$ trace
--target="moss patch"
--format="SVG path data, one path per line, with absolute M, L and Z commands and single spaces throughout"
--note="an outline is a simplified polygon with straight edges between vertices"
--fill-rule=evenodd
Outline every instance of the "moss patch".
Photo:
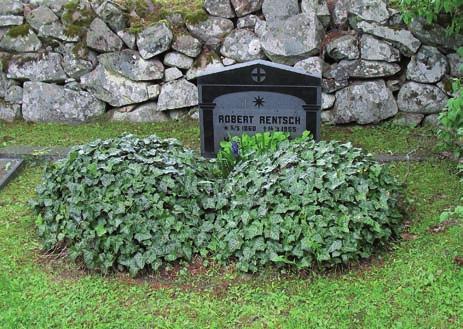
M 8 53 L 0 53 L 0 72 L 7 72 L 9 63 L 11 59 L 12 55 Z
M 13 38 L 23 37 L 28 35 L 30 30 L 30 25 L 28 24 L 22 24 L 22 25 L 11 27 L 6 34 L 8 37 Z
M 206 12 L 203 10 L 197 10 L 197 11 L 189 13 L 185 15 L 185 21 L 191 24 L 194 24 L 207 20 L 208 16 Z
M 83 3 L 78 0 L 70 0 L 64 7 L 64 11 L 61 18 L 65 28 L 64 32 L 66 35 L 71 37 L 84 35 L 93 20 L 96 16 L 96 15 L 89 3 Z
M 129 20 L 129 31 L 136 33 L 141 31 L 146 27 L 157 23 L 166 19 L 169 15 L 178 14 L 186 21 L 190 23 L 196 23 L 207 19 L 207 15 L 203 8 L 203 0 L 117 0 L 116 3 L 127 12 Z

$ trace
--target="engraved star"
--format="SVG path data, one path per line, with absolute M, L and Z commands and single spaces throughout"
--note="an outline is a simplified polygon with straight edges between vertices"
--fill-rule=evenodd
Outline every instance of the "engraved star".
M 259 96 L 257 97 L 255 97 L 254 102 L 253 100 L 255 106 L 259 108 L 263 107 L 265 102 L 263 98 Z

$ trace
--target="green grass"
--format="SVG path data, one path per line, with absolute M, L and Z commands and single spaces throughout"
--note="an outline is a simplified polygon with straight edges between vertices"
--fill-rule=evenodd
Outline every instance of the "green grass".
M 178 122 L 172 121 L 165 123 L 147 124 L 113 123 L 94 123 L 75 126 L 60 124 L 35 124 L 20 122 L 11 124 L 0 122 L 0 147 L 11 145 L 54 146 L 69 146 L 84 143 L 99 138 L 108 138 L 117 136 L 125 132 L 129 132 L 142 136 L 156 134 L 162 137 L 170 137 L 174 136 L 179 139 L 187 146 L 199 149 L 199 122 L 191 120 Z M 419 154 L 427 154 L 432 152 L 436 145 L 436 136 L 430 128 L 407 128 L 384 124 L 379 126 L 367 127 L 340 127 L 322 126 L 322 139 L 334 139 L 344 141 L 351 141 L 357 146 L 362 147 L 373 153 L 407 153 L 413 151 Z
M 437 140 L 435 131 L 431 128 L 427 127 L 412 128 L 393 125 L 387 122 L 382 124 L 374 126 L 363 126 L 341 127 L 326 126 L 322 128 L 322 138 L 327 139 L 332 139 L 344 141 L 351 141 L 356 146 L 364 148 L 370 152 L 375 153 L 397 153 L 404 154 L 408 153 L 421 154 L 429 154 L 434 152 L 437 145 Z
M 70 146 L 85 143 L 99 138 L 104 139 L 118 136 L 125 132 L 131 133 L 141 136 L 145 136 L 153 134 L 166 138 L 174 136 L 179 139 L 187 146 L 197 148 L 199 147 L 199 123 L 188 119 L 188 121 L 171 121 L 166 123 L 150 124 L 108 123 L 95 123 L 72 126 L 61 124 L 34 124 L 22 122 L 12 123 L 8 123 L 0 122 L 0 147 L 12 145 L 53 146 Z
M 351 271 L 310 274 L 306 276 L 276 273 L 270 270 L 258 275 L 243 275 L 228 269 L 213 268 L 199 275 L 181 274 L 173 281 L 157 276 L 132 279 L 122 274 L 105 277 L 83 271 L 76 265 L 61 259 L 52 261 L 39 252 L 40 244 L 34 232 L 34 218 L 26 202 L 34 195 L 33 190 L 40 178 L 42 168 L 29 167 L 4 190 L 0 192 L 0 328 L 296 328 L 461 328 L 463 324 L 463 269 L 454 264 L 453 257 L 463 254 L 463 224 L 452 226 L 444 233 L 434 234 L 426 232 L 429 226 L 438 223 L 440 212 L 458 203 L 463 190 L 456 175 L 455 163 L 439 160 L 430 160 L 426 162 L 413 164 L 399 163 L 391 165 L 394 173 L 407 183 L 407 197 L 412 200 L 414 209 L 410 211 L 410 234 L 417 239 L 400 241 L 389 251 L 377 256 L 370 264 L 354 265 Z M 96 124 L 74 127 L 55 125 L 29 125 L 20 123 L 12 125 L 0 124 L 0 139 L 9 144 L 66 145 L 85 142 L 99 136 L 106 137 L 117 135 L 126 130 L 142 134 L 158 133 L 163 136 L 176 136 L 193 146 L 197 146 L 198 132 L 197 123 L 152 125 L 109 125 L 104 128 Z M 325 138 L 351 139 L 356 145 L 362 145 L 371 151 L 408 152 L 432 134 L 425 130 L 411 131 L 386 126 L 377 128 L 361 128 L 325 129 Z

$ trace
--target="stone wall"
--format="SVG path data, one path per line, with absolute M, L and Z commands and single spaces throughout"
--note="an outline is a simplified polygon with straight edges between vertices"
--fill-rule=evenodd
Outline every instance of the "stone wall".
M 461 63 L 454 50 L 463 44 L 463 37 L 447 38 L 444 29 L 437 25 L 430 27 L 418 19 L 407 29 L 396 10 L 389 8 L 384 0 L 205 0 L 204 7 L 208 14 L 203 20 L 185 21 L 180 14 L 171 14 L 164 19 L 135 33 L 127 26 L 132 13 L 125 12 L 116 1 L 82 0 L 73 12 L 66 11 L 67 0 L 0 0 L 0 120 L 10 121 L 55 122 L 77 123 L 102 118 L 116 121 L 157 122 L 189 116 L 197 119 L 198 97 L 194 78 L 205 69 L 258 59 L 265 59 L 297 67 L 308 72 L 323 74 L 323 121 L 338 124 L 352 123 L 369 124 L 391 118 L 398 123 L 412 126 L 435 123 L 449 96 L 449 78 L 461 76 L 458 68 Z M 82 22 L 79 31 L 70 34 L 69 19 Z

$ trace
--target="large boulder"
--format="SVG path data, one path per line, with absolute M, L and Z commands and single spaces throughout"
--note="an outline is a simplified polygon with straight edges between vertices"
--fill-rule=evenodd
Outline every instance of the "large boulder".
M 438 127 L 440 125 L 439 114 L 430 114 L 425 117 L 422 123 L 423 127 L 424 126 Z
M 0 98 L 6 98 L 7 93 L 10 88 L 19 84 L 17 81 L 13 80 L 8 78 L 7 75 L 0 70 Z
M 313 56 L 298 62 L 294 65 L 294 67 L 300 69 L 305 72 L 312 75 L 321 76 L 326 69 L 328 69 L 328 65 L 321 58 L 317 56 Z
M 21 118 L 21 105 L 18 104 L 10 103 L 0 98 L 0 121 L 13 122 Z
M 74 79 L 79 79 L 81 76 L 90 72 L 95 68 L 97 62 L 97 58 L 94 52 L 85 47 L 81 44 L 76 44 L 68 43 L 57 49 L 63 56 L 63 60 L 62 65 L 64 70 L 68 76 Z
M 123 43 L 121 39 L 113 32 L 109 28 L 104 21 L 99 18 L 95 18 L 91 24 L 87 32 L 86 39 L 86 43 L 88 47 L 97 51 L 104 52 L 108 52 L 121 50 Z
M 160 122 L 164 122 L 169 120 L 169 116 L 164 112 L 158 111 L 156 102 L 149 102 L 144 104 L 143 104 L 136 107 L 130 111 L 126 111 L 123 109 L 116 109 L 112 110 L 108 113 L 110 121 L 121 122 L 121 121 L 128 122 L 133 122 L 138 123 L 149 122 L 153 123 Z
M 224 67 L 224 66 L 219 56 L 213 51 L 207 49 L 203 49 L 205 50 L 198 56 L 194 62 L 193 66 L 187 71 L 186 75 L 186 79 L 189 80 L 195 79 L 199 75 L 209 70 L 214 69 L 220 68 Z
M 332 78 L 323 78 L 322 81 L 322 91 L 326 93 L 333 93 L 348 86 L 349 85 L 349 81 L 347 76 L 343 79 L 339 80 Z
M 335 1 L 334 7 L 332 11 L 331 17 L 333 24 L 336 28 L 343 29 L 346 27 L 348 20 L 349 13 L 348 10 L 348 5 L 347 1 Z
M 157 99 L 160 93 L 160 84 L 150 84 L 152 85 L 148 85 L 147 89 L 149 98 L 149 100 L 152 100 Z
M 34 52 L 38 50 L 43 46 L 40 40 L 32 29 L 29 29 L 20 35 L 15 35 L 12 32 L 14 28 L 11 28 L 3 37 L 0 41 L 0 49 L 11 52 Z
M 121 75 L 105 68 L 101 63 L 95 70 L 81 77 L 81 83 L 83 87 L 91 92 L 97 98 L 106 102 L 115 107 L 119 107 L 131 104 L 140 103 L 149 99 L 148 89 L 148 83 L 144 82 L 136 82 L 124 77 Z
M 108 70 L 115 72 L 128 79 L 135 81 L 145 81 L 162 79 L 164 72 L 164 66 L 159 60 L 155 59 L 146 60 L 142 58 L 138 52 L 134 50 L 127 49 L 117 52 L 102 54 L 98 56 L 98 62 Z
M 263 49 L 265 53 L 272 61 L 284 64 L 291 65 L 310 56 L 317 55 L 320 51 L 321 43 L 324 35 L 324 31 L 323 27 L 314 13 L 310 14 L 301 14 L 285 19 L 270 21 L 264 27 L 260 38 Z
M 36 5 L 41 5 L 49 7 L 53 12 L 57 14 L 61 14 L 63 11 L 64 6 L 68 3 L 69 3 L 69 0 L 27 0 L 23 2 L 25 2 L 29 1 L 31 4 Z
M 224 37 L 232 31 L 234 27 L 234 25 L 232 21 L 228 19 L 219 17 L 214 17 L 210 16 L 207 20 L 202 21 L 193 23 L 187 23 L 187 27 L 191 34 L 195 37 L 203 41 L 203 42 L 207 42 L 212 39 L 220 39 Z
M 226 57 L 231 58 L 238 62 L 244 62 L 263 58 L 264 54 L 262 50 L 260 41 L 257 35 L 253 32 L 249 30 L 245 29 L 234 29 L 225 39 L 223 45 L 221 49 L 221 54 Z
M 45 6 L 41 6 L 37 8 L 26 13 L 25 18 L 28 24 L 33 28 L 38 31 L 43 25 L 49 24 L 59 20 L 58 16 L 49 8 Z
M 235 13 L 230 2 L 230 0 L 205 0 L 204 3 L 204 7 L 209 14 L 215 16 L 226 18 L 231 18 L 235 17 Z
M 454 77 L 457 77 L 462 78 L 463 76 L 463 70 L 462 72 L 463 64 L 463 60 L 461 56 L 460 56 L 456 53 L 452 53 L 447 55 L 447 59 L 449 63 L 450 69 L 450 75 Z
M 262 7 L 263 0 L 230 0 L 235 10 L 235 12 L 238 17 L 242 17 L 246 15 L 260 10 Z
M 122 31 L 118 31 L 117 34 L 128 48 L 133 49 L 135 49 L 136 43 L 136 34 L 130 31 L 124 30 L 120 30 Z
M 322 93 L 321 108 L 322 110 L 326 110 L 332 108 L 336 100 L 336 96 L 333 94 Z
M 170 67 L 165 70 L 164 77 L 164 81 L 167 82 L 179 79 L 179 78 L 183 77 L 183 74 L 181 70 L 176 67 Z
M 354 35 L 346 34 L 348 35 L 343 35 L 333 39 L 329 41 L 326 45 L 326 54 L 333 59 L 338 61 L 344 59 L 348 59 L 352 60 L 354 59 L 358 59 L 360 55 L 359 48 L 359 43 L 357 37 Z
M 43 38 L 51 38 L 56 39 L 67 42 L 78 42 L 79 40 L 79 36 L 77 35 L 71 35 L 67 33 L 66 32 L 64 26 L 58 21 L 56 21 L 49 24 L 42 25 L 39 30 L 39 36 Z
M 236 26 L 239 29 L 249 29 L 254 30 L 257 23 L 257 22 L 262 21 L 260 17 L 259 19 L 259 16 L 251 14 L 240 18 L 238 20 Z
M 382 0 L 347 0 L 349 13 L 358 17 L 363 20 L 376 22 L 380 23 L 382 22 L 386 22 L 390 16 L 390 14 L 388 10 L 386 1 Z
M 150 27 L 149 27 L 144 30 L 138 35 L 137 42 L 138 49 L 142 58 L 147 59 L 151 58 L 168 50 L 172 42 L 173 34 L 169 27 L 164 23 L 159 23 L 155 25 Z
M 329 125 L 333 125 L 335 124 L 334 120 L 335 122 L 334 110 L 330 109 L 331 110 L 326 110 L 321 112 L 320 117 L 322 123 Z
M 4 98 L 5 101 L 10 103 L 13 104 L 21 104 L 22 102 L 23 88 L 17 85 L 13 85 L 15 86 L 12 86 L 8 89 Z
M 400 61 L 400 51 L 392 46 L 391 44 L 383 40 L 378 39 L 368 34 L 363 34 L 361 38 L 360 43 L 361 58 L 367 60 L 379 61 L 396 62 Z
M 12 56 L 8 65 L 8 77 L 13 79 L 49 82 L 63 82 L 68 78 L 62 66 L 63 59 L 61 55 L 62 54 L 50 52 L 51 53 L 36 53 L 20 54 Z
M 23 16 L 9 15 L 0 15 L 0 27 L 15 26 L 20 25 L 22 24 L 24 20 Z
M 23 3 L 19 0 L 2 0 L 0 8 L 0 15 L 21 15 L 23 12 Z
M 164 64 L 167 66 L 171 67 L 175 67 L 186 70 L 190 69 L 193 64 L 194 60 L 190 57 L 178 52 L 170 52 L 165 55 L 164 60 Z
M 121 31 L 125 29 L 128 25 L 128 17 L 118 5 L 113 1 L 105 0 L 101 5 L 96 8 L 96 14 L 114 31 Z
M 193 84 L 184 79 L 180 79 L 166 83 L 161 88 L 161 92 L 158 99 L 158 110 L 161 111 L 190 107 L 198 105 L 198 91 L 196 85 Z
M 414 82 L 407 82 L 401 88 L 398 95 L 397 101 L 399 108 L 402 112 L 419 113 L 426 114 L 437 113 L 441 112 L 446 105 L 448 98 L 444 92 L 439 88 L 433 85 L 425 84 Z
M 315 13 L 318 18 L 323 25 L 324 27 L 328 27 L 330 23 L 331 19 L 331 17 L 329 9 L 326 0 L 302 0 L 301 3 L 301 7 L 302 13 Z
M 412 56 L 411 61 L 408 63 L 406 76 L 408 80 L 425 83 L 435 83 L 441 80 L 447 72 L 448 63 L 446 57 L 436 48 L 429 46 L 422 46 L 416 55 Z
M 90 93 L 80 90 L 71 89 L 66 87 L 40 82 L 25 82 L 24 87 L 22 113 L 25 120 L 35 122 L 52 122 L 75 123 L 85 122 L 102 115 L 105 111 L 105 104 L 94 97 Z
M 298 0 L 264 0 L 262 7 L 262 11 L 267 21 L 268 20 L 279 18 L 285 18 L 296 15 L 300 13 L 299 2 Z
M 360 59 L 358 60 L 343 60 L 338 63 L 332 65 L 331 68 L 324 73 L 324 77 L 341 81 L 347 78 L 358 78 L 362 79 L 371 78 L 387 77 L 392 76 L 400 72 L 401 68 L 400 64 L 377 61 L 369 61 Z
M 383 79 L 363 82 L 356 82 L 341 90 L 336 93 L 336 102 L 333 109 L 334 113 L 334 122 L 337 124 L 342 124 L 354 122 L 361 124 L 366 124 L 377 123 L 381 121 L 394 116 L 398 111 L 397 105 L 392 93 L 387 87 Z
M 424 118 L 424 114 L 417 113 L 413 113 L 399 112 L 394 118 L 393 123 L 396 125 L 409 127 L 413 127 L 414 128 L 420 125 Z
M 8 26 L 19 25 L 23 23 L 23 19 L 22 15 L 23 11 L 23 3 L 19 0 L 1 0 L 0 7 L 0 26 Z
M 356 26 L 359 30 L 390 42 L 401 51 L 401 53 L 408 57 L 410 57 L 416 53 L 421 46 L 421 42 L 416 38 L 413 35 L 410 31 L 404 29 L 400 29 L 384 26 L 374 23 L 364 21 L 360 21 Z
M 202 45 L 200 41 L 189 34 L 183 33 L 175 36 L 175 39 L 172 45 L 173 49 L 181 53 L 190 57 L 195 58 L 200 54 L 202 49 Z

